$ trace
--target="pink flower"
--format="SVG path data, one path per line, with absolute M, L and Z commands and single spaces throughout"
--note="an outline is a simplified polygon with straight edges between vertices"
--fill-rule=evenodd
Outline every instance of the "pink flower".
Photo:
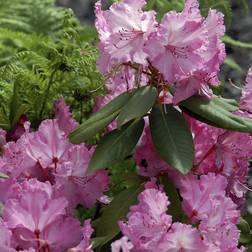
M 164 76 L 167 81 L 171 84 L 177 80 L 181 76 L 186 76 L 202 65 L 203 61 L 200 53 L 206 50 L 207 38 L 207 30 L 203 25 L 203 19 L 200 14 L 198 0 L 186 0 L 185 7 L 182 13 L 177 13 L 173 11 L 167 13 L 163 18 L 157 32 L 153 33 L 146 48 L 152 63 Z
M 67 252 L 93 252 L 92 248 L 91 250 L 92 245 L 90 245 L 90 239 L 93 232 L 94 231 L 91 226 L 91 222 L 90 219 L 84 222 L 84 226 L 82 230 L 83 235 L 83 239 L 79 245 L 74 248 L 67 250 Z
M 76 245 L 81 238 L 80 222 L 66 214 L 66 210 L 68 203 L 64 197 L 56 198 L 53 197 L 53 191 L 51 185 L 47 183 L 38 182 L 36 179 L 32 179 L 16 186 L 11 197 L 6 201 L 3 217 L 7 226 L 13 233 L 15 242 L 22 248 L 25 249 L 32 247 L 38 250 L 42 248 L 57 252 L 60 252 L 68 248 Z M 70 232 L 72 236 L 68 236 Z
M 111 244 L 111 248 L 112 252 L 128 252 L 132 251 L 134 247 L 132 243 L 127 240 L 129 239 L 125 236 L 124 235 L 121 239 L 116 241 Z
M 171 216 L 167 215 L 166 213 L 169 202 L 167 196 L 162 192 L 157 189 L 146 189 L 138 196 L 139 204 L 131 207 L 127 222 L 119 222 L 120 229 L 124 235 L 128 237 L 134 246 L 140 251 L 155 251 L 159 242 L 163 237 L 166 233 L 168 229 L 171 225 Z
M 6 173 L 9 177 L 14 178 L 18 178 L 21 176 L 30 175 L 31 169 L 29 168 L 34 168 L 36 164 L 36 162 L 28 157 L 25 152 L 25 148 L 23 143 L 21 139 L 22 139 L 23 135 L 17 142 L 9 142 L 4 146 L 3 157 L 2 156 L 3 165 L 1 168 L 1 172 L 2 172 Z
M 206 26 L 208 37 L 208 46 L 207 44 L 208 49 L 204 52 L 203 56 L 204 60 L 204 68 L 207 72 L 214 73 L 216 74 L 220 69 L 220 64 L 222 64 L 223 63 L 226 56 L 225 47 L 225 45 L 221 40 L 225 33 L 224 16 L 223 14 L 215 10 L 210 9 L 207 17 L 204 21 L 204 25 Z
M 245 86 L 242 91 L 242 96 L 240 102 L 240 108 L 247 111 L 252 112 L 252 69 L 251 67 L 248 71 L 247 77 L 246 79 Z
M 142 9 L 145 4 L 144 0 L 137 1 L 125 0 L 120 3 L 115 3 L 106 11 L 102 11 L 100 0 L 96 4 L 96 27 L 99 33 L 102 44 L 105 52 L 110 55 L 110 59 L 119 62 L 126 62 L 130 61 L 141 64 L 145 64 L 146 62 L 147 55 L 144 51 L 144 45 L 147 40 L 150 33 L 154 31 L 156 23 L 155 18 L 155 12 L 153 11 L 144 12 Z
M 1 203 L 5 203 L 6 201 L 9 197 L 10 191 L 11 193 L 11 189 L 13 185 L 13 183 L 14 185 L 16 181 L 14 179 L 10 178 L 8 179 L 0 179 L 0 201 Z
M 241 251 L 237 248 L 239 242 L 240 232 L 235 224 L 231 223 L 227 223 L 223 222 L 224 223 L 215 226 L 211 226 L 207 224 L 207 221 L 203 221 L 199 226 L 199 230 L 203 238 L 205 244 L 208 248 L 209 252 L 213 251 L 228 252 L 233 251 L 231 252 Z
M 192 226 L 183 224 L 181 223 L 174 223 L 164 238 L 163 243 L 162 241 L 159 245 L 159 251 L 166 252 L 179 252 L 183 251 L 194 252 L 205 252 L 207 248 L 204 244 L 200 236 L 200 234 L 196 228 L 192 228 Z
M 195 151 L 194 169 L 199 173 L 203 173 L 204 174 L 210 172 L 217 172 L 218 170 L 215 164 L 216 160 L 215 153 L 215 147 L 218 141 L 218 137 L 224 133 L 225 131 L 222 129 L 212 127 L 206 124 L 196 120 L 193 118 L 184 113 L 184 116 L 190 126 L 194 141 Z
M 28 157 L 36 163 L 40 164 L 41 167 L 46 170 L 56 172 L 58 167 L 65 161 L 64 156 L 65 154 L 71 146 L 71 145 L 67 139 L 64 132 L 60 130 L 57 120 L 45 120 L 40 124 L 38 131 L 33 133 L 27 134 L 23 141 L 25 147 L 25 151 Z
M 91 156 L 91 153 L 84 144 L 80 145 L 76 145 L 69 149 L 66 155 L 66 162 L 57 170 L 56 177 L 56 184 L 57 190 L 59 194 L 65 196 L 68 200 L 70 206 L 74 208 L 79 204 L 82 204 L 87 207 L 92 207 L 101 196 L 103 196 L 103 192 L 107 190 L 109 181 L 107 171 L 103 170 L 97 171 L 92 174 L 87 176 L 86 173 Z
M 185 7 L 182 13 L 177 13 L 173 11 L 167 13 L 162 20 L 157 32 L 151 34 L 150 41 L 146 47 L 151 62 L 163 75 L 170 85 L 175 83 L 176 89 L 173 103 L 176 104 L 196 94 L 205 96 L 211 99 L 212 93 L 208 85 L 218 85 L 219 81 L 217 75 L 220 66 L 223 62 L 225 57 L 225 47 L 220 38 L 224 35 L 225 30 L 223 18 L 222 14 L 216 11 L 210 10 L 207 18 L 205 20 L 200 14 L 198 0 L 186 0 Z
M 207 175 L 202 175 L 199 180 L 196 176 L 189 175 L 182 179 L 181 184 L 180 192 L 183 199 L 183 202 L 182 202 L 185 213 L 189 216 L 190 219 L 195 220 L 200 220 L 208 218 L 209 215 L 213 209 L 213 204 L 221 198 L 225 198 L 225 190 L 227 185 L 227 181 L 224 177 L 220 175 L 216 175 L 212 173 L 208 173 Z
M 223 129 L 218 129 L 197 121 L 191 118 L 187 117 L 190 124 L 194 139 L 196 157 L 194 163 L 194 171 L 198 174 L 205 174 L 209 172 L 215 172 L 224 175 L 228 181 L 228 185 L 226 190 L 230 198 L 241 207 L 244 203 L 245 197 L 247 180 L 246 178 L 249 166 L 248 161 L 252 154 L 252 137 L 248 134 L 244 133 L 224 131 Z M 248 115 L 239 111 L 239 115 L 247 117 Z
M 207 98 L 211 99 L 213 94 L 212 91 L 209 86 L 209 83 L 211 83 L 211 78 L 209 77 L 209 73 L 205 72 L 201 70 L 197 70 L 195 71 L 189 75 L 181 78 L 176 84 L 176 90 L 173 99 L 173 104 L 177 104 L 182 101 L 196 94 L 207 97 Z
M 227 184 L 227 180 L 222 175 L 216 175 L 212 173 L 208 173 L 207 175 L 202 175 L 199 179 L 195 176 L 190 175 L 181 181 L 181 185 L 180 192 L 183 199 L 183 207 L 190 219 L 200 221 L 199 230 L 206 246 L 208 247 L 208 251 L 219 251 L 223 252 L 234 251 L 240 251 L 237 249 L 239 238 L 239 231 L 236 225 L 238 224 L 240 216 L 237 206 L 231 199 L 227 197 L 225 191 Z
M 72 115 L 70 111 L 69 112 L 69 108 L 66 104 L 63 98 L 62 98 L 57 101 L 54 103 L 56 115 L 55 116 L 56 120 L 57 119 L 60 130 L 64 131 L 67 135 L 68 134 L 76 128 L 78 127 L 78 123 L 72 118 Z
M 4 220 L 0 219 L 0 251 L 3 252 L 13 252 L 17 251 L 15 250 L 11 247 L 11 238 L 12 234 L 10 230 L 9 231 L 6 225 L 3 221 Z

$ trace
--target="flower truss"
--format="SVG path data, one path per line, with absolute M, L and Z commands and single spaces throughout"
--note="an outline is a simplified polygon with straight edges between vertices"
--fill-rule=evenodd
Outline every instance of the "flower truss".
M 197 119 L 179 107 L 180 103 L 193 96 L 203 97 L 210 101 L 215 97 L 211 88 L 219 84 L 218 74 L 225 57 L 225 47 L 221 39 L 225 33 L 224 16 L 216 10 L 210 10 L 206 18 L 201 15 L 198 0 L 186 0 L 183 12 L 171 11 L 165 14 L 161 21 L 157 23 L 155 11 L 144 11 L 146 0 L 125 0 L 112 4 L 108 10 L 102 10 L 101 0 L 95 3 L 96 20 L 95 24 L 99 35 L 99 43 L 100 57 L 97 65 L 101 73 L 105 76 L 107 95 L 97 98 L 94 110 L 98 110 L 126 91 L 133 93 L 137 87 L 153 86 L 159 91 L 156 103 L 173 106 L 178 114 L 184 119 L 191 133 L 194 146 L 193 168 L 186 174 L 181 173 L 161 158 L 153 143 L 150 119 L 144 115 L 145 127 L 132 156 L 135 162 L 138 175 L 145 181 L 143 190 L 138 194 L 138 201 L 131 206 L 125 219 L 117 219 L 117 232 L 109 241 L 112 252 L 232 252 L 245 251 L 245 247 L 239 243 L 240 233 L 238 226 L 245 201 L 245 196 L 248 189 L 247 180 L 250 159 L 252 155 L 252 138 L 249 134 L 212 126 Z M 81 223 L 74 213 L 77 207 L 92 208 L 98 203 L 109 205 L 110 201 L 104 193 L 109 190 L 109 173 L 106 167 L 89 172 L 88 168 L 92 160 L 92 155 L 98 147 L 86 144 L 73 144 L 67 136 L 80 126 L 72 116 L 63 98 L 55 102 L 55 118 L 42 121 L 38 129 L 33 129 L 26 117 L 22 116 L 16 126 L 10 131 L 6 132 L 0 128 L 0 202 L 4 205 L 0 219 L 0 252 L 24 251 L 29 252 L 91 252 L 95 250 L 91 237 L 96 235 L 97 220 L 92 227 L 92 220 L 88 218 Z M 238 107 L 234 115 L 250 120 L 252 111 L 252 70 L 250 68 Z M 172 213 L 173 197 L 168 194 L 160 177 L 166 177 L 174 187 L 174 191 L 178 196 L 183 214 L 181 218 L 175 218 Z M 114 121 L 106 128 L 109 132 L 115 129 L 117 125 Z M 95 237 L 97 241 L 104 239 L 104 237 Z

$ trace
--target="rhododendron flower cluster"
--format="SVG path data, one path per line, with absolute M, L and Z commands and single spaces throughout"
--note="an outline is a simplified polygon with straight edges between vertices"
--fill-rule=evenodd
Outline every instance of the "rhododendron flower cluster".
M 109 10 L 103 11 L 100 0 L 96 4 L 96 27 L 99 33 L 100 43 L 99 47 L 101 55 L 98 64 L 99 70 L 104 74 L 108 74 L 113 76 L 106 84 L 110 97 L 140 85 L 147 85 L 150 83 L 157 85 L 165 94 L 170 87 L 177 87 L 172 100 L 174 104 L 176 104 L 195 94 L 203 95 L 210 98 L 212 96 L 211 85 L 218 85 L 218 71 L 225 58 L 225 47 L 220 38 L 224 35 L 225 29 L 223 18 L 223 14 L 214 10 L 210 10 L 207 17 L 203 18 L 200 13 L 199 4 L 197 0 L 186 0 L 184 10 L 180 13 L 173 11 L 167 12 L 159 24 L 155 18 L 156 14 L 155 11 L 143 11 L 146 1 L 137 1 L 125 0 L 118 3 L 114 3 Z
M 240 214 L 235 203 L 230 198 L 226 196 L 227 179 L 221 175 L 217 175 L 212 173 L 199 177 L 191 175 L 181 179 L 181 184 L 179 188 L 182 197 L 183 208 L 188 218 L 187 222 L 191 224 L 198 223 L 194 228 L 192 225 L 176 222 L 172 222 L 172 216 L 166 213 L 170 203 L 168 198 L 162 189 L 154 185 L 153 188 L 147 187 L 138 197 L 139 202 L 137 206 L 132 206 L 128 215 L 128 221 L 119 223 L 122 232 L 125 236 L 112 244 L 112 252 L 118 252 L 120 247 L 124 251 L 185 251 L 243 251 L 243 248 L 239 249 L 237 247 L 240 233 L 236 225 L 239 221 Z
M 93 150 L 89 147 L 83 144 L 79 145 L 73 145 L 69 141 L 66 135 L 78 125 L 72 117 L 63 99 L 55 103 L 56 111 L 56 119 L 48 120 L 43 121 L 37 131 L 33 131 L 30 127 L 29 122 L 25 122 L 25 130 L 16 142 L 9 142 L 5 143 L 5 133 L 2 131 L 3 154 L 0 160 L 0 171 L 8 176 L 8 179 L 1 179 L 0 184 L 0 199 L 4 206 L 0 229 L 1 231 L 1 251 L 40 251 L 47 252 L 51 251 L 60 252 L 70 249 L 69 251 L 92 251 L 89 241 L 92 231 L 90 220 L 85 221 L 83 229 L 78 219 L 73 217 L 73 210 L 79 203 L 85 207 L 92 207 L 98 200 L 103 198 L 103 193 L 108 189 L 108 178 L 107 173 L 104 169 L 86 176 L 87 167 Z
M 111 247 L 112 252 L 245 252 L 244 244 L 239 241 L 241 233 L 238 227 L 245 204 L 245 197 L 248 190 L 247 177 L 252 150 L 252 119 L 252 69 L 249 70 L 240 101 L 234 105 L 213 94 L 212 87 L 219 84 L 218 74 L 225 57 L 225 47 L 221 39 L 225 32 L 223 13 L 210 9 L 206 17 L 201 16 L 198 0 L 186 0 L 182 12 L 171 11 L 165 14 L 160 22 L 157 21 L 155 10 L 145 11 L 146 0 L 122 0 L 111 5 L 108 10 L 102 10 L 101 0 L 95 3 L 96 25 L 99 36 L 100 57 L 97 64 L 100 71 L 105 77 L 107 94 L 102 97 L 96 97 L 96 103 L 93 109 L 97 114 L 86 121 L 79 127 L 62 97 L 54 103 L 55 118 L 43 120 L 36 130 L 23 114 L 10 131 L 0 130 L 0 252 L 94 252 L 96 247 Z M 190 109 L 185 105 L 189 98 L 204 101 L 201 105 L 209 110 L 214 108 L 216 100 L 225 107 L 221 112 L 234 125 L 242 126 L 241 132 L 231 131 L 238 128 L 219 125 L 213 118 L 213 114 L 208 111 L 209 119 L 201 115 L 202 111 Z M 123 188 L 117 195 L 117 184 L 114 180 L 108 195 L 112 195 L 112 200 L 105 194 L 109 189 L 109 177 L 114 175 L 113 161 L 119 160 L 130 159 L 134 161 L 135 174 L 131 177 L 132 170 L 125 176 L 120 174 L 120 182 Z M 160 150 L 160 146 L 169 151 L 164 144 L 157 147 L 156 141 L 164 140 L 170 143 L 169 148 L 173 149 L 174 156 L 166 158 Z M 86 139 L 91 139 L 96 133 L 103 138 L 96 147 L 85 143 Z M 114 104 L 98 110 L 126 91 L 125 104 L 119 98 Z M 132 117 L 127 109 L 137 106 L 136 98 L 144 98 Z M 91 207 L 95 212 L 92 219 L 79 212 Z M 179 144 L 174 143 L 180 132 L 186 138 L 185 142 L 178 139 Z M 160 136 L 156 132 L 158 123 L 163 124 Z M 125 148 L 125 137 L 129 139 L 127 148 Z M 167 118 L 175 118 L 170 125 Z M 129 192 L 129 199 L 121 197 Z M 183 143 L 188 143 L 188 153 Z M 101 130 L 108 126 L 108 133 Z M 118 121 L 118 130 L 115 119 L 121 117 Z M 178 213 L 174 214 L 174 204 Z M 78 137 L 77 142 L 82 144 L 73 144 Z M 161 118 L 154 116 L 161 113 Z M 107 155 L 103 161 L 105 150 Z

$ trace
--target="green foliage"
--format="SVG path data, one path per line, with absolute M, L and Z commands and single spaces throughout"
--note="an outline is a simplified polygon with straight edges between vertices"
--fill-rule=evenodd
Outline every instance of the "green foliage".
M 168 210 L 168 213 L 173 217 L 173 221 L 175 222 L 177 221 L 182 222 L 182 218 L 184 217 L 184 214 L 182 209 L 180 197 L 178 192 L 176 188 L 173 184 L 171 180 L 169 179 L 167 175 L 162 175 L 164 176 L 160 176 L 159 179 L 160 183 L 164 186 L 164 189 L 169 199 L 170 203 Z
M 74 143 L 79 143 L 84 142 L 95 135 L 101 131 L 118 115 L 122 108 L 129 99 L 131 95 L 127 92 L 125 92 L 110 102 L 100 110 L 83 123 L 79 128 L 72 132 L 69 136 L 70 140 Z
M 122 109 L 122 110 L 119 114 L 117 119 L 118 127 L 129 121 L 134 119 L 141 118 L 152 108 L 158 96 L 158 93 L 156 88 L 151 86 L 146 86 L 148 87 L 142 87 L 135 91 L 132 96 Z
M 232 46 L 237 47 L 248 49 L 252 49 L 252 43 L 241 42 L 241 41 L 233 39 L 230 37 L 226 35 L 226 36 L 223 37 L 223 42 Z
M 241 74 L 244 74 L 244 71 L 232 57 L 228 57 L 226 58 L 224 63 L 232 69 L 236 70 L 237 71 Z
M 143 190 L 143 185 L 139 184 L 135 184 L 135 185 L 128 188 L 117 194 L 111 203 L 107 206 L 102 209 L 102 213 L 101 217 L 94 222 L 95 229 L 97 238 L 95 241 L 95 246 L 99 246 L 101 248 L 105 244 L 116 236 L 120 231 L 118 224 L 118 220 L 124 220 L 129 210 L 129 207 L 137 203 L 137 197 L 139 193 Z M 96 250 L 99 251 L 105 251 L 103 250 Z
M 64 29 L 64 24 L 61 22 L 64 17 L 64 10 L 61 8 L 56 8 L 53 0 L 11 0 L 13 1 L 0 0 L 0 26 L 12 30 L 19 31 L 27 33 L 38 33 L 46 35 L 54 34 L 57 31 Z
M 249 243 L 251 246 L 252 240 L 251 233 L 249 224 L 248 224 L 246 220 L 242 218 L 240 218 L 240 224 L 239 222 L 238 227 L 240 230 L 241 231 L 240 236 L 239 242 L 244 245 L 248 245 Z
M 178 170 L 182 173 L 185 174 L 189 172 L 193 165 L 194 155 L 194 146 L 192 137 L 191 132 L 185 120 L 181 114 L 171 105 L 164 105 L 159 104 L 154 107 L 153 108 L 150 115 L 150 128 L 153 142 L 158 152 L 162 158 L 164 160 L 170 165 Z
M 25 106 L 27 110 L 27 114 L 33 125 L 37 126 L 43 118 L 51 117 L 52 113 L 52 102 L 61 96 L 66 97 L 68 104 L 69 102 L 75 115 L 80 121 L 91 111 L 94 96 L 98 93 L 102 91 L 102 79 L 100 75 L 96 70 L 97 49 L 91 45 L 90 41 L 95 41 L 96 35 L 92 28 L 86 27 L 82 27 L 73 15 L 71 10 L 62 9 L 54 6 L 54 1 L 50 0 L 23 0 L 7 1 L 2 0 L 0 4 L 0 98 L 0 115 L 1 113 L 0 125 L 10 129 L 12 122 L 8 119 L 13 116 L 11 110 L 11 100 L 13 96 L 14 84 L 18 87 L 15 96 L 18 101 L 18 107 Z
M 174 10 L 180 11 L 183 9 L 184 5 L 184 0 L 148 0 L 147 3 L 146 10 L 150 10 L 155 9 L 157 12 L 157 19 L 160 20 L 164 15 L 166 13 L 169 11 Z
M 89 164 L 88 170 L 89 172 L 107 167 L 120 161 L 124 160 L 127 156 L 131 155 L 139 139 L 142 134 L 144 127 L 144 119 L 132 121 L 124 125 L 121 129 L 117 129 L 112 131 L 103 137 L 96 149 L 93 155 Z
M 189 113 L 192 116 L 201 121 L 213 126 L 230 130 L 251 133 L 252 131 L 252 120 L 244 117 L 238 116 L 230 112 L 238 111 L 238 106 L 236 106 L 236 102 L 232 100 L 225 99 L 221 99 L 217 97 L 210 100 L 200 97 L 192 97 L 184 101 L 180 104 L 182 109 Z

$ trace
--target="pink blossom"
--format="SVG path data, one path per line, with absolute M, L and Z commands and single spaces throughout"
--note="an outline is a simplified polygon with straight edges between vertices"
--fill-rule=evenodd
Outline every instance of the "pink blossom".
M 240 108 L 246 110 L 250 112 L 252 112 L 252 69 L 251 67 L 248 71 L 248 73 L 246 79 L 245 86 L 242 91 L 242 96 L 240 102 Z
M 225 30 L 223 18 L 222 14 L 216 11 L 210 10 L 207 18 L 205 20 L 200 14 L 198 0 L 186 0 L 185 7 L 182 13 L 177 13 L 173 11 L 167 13 L 162 20 L 157 32 L 151 34 L 150 41 L 146 47 L 151 62 L 163 75 L 166 81 L 170 84 L 176 83 L 176 89 L 173 103 L 176 104 L 196 94 L 205 96 L 211 99 L 212 95 L 209 85 L 218 85 L 219 81 L 217 75 L 220 66 L 223 62 L 225 57 L 225 47 L 220 38 L 224 35 Z
M 76 128 L 78 127 L 78 123 L 74 120 L 70 111 L 69 110 L 69 106 L 67 106 L 63 98 L 62 98 L 57 101 L 56 101 L 54 105 L 55 107 L 55 118 L 56 118 L 58 122 L 59 128 L 67 134 L 68 134 Z
M 221 64 L 223 63 L 226 56 L 225 47 L 225 45 L 221 40 L 225 33 L 224 19 L 224 15 L 216 10 L 212 10 L 210 9 L 207 17 L 204 21 L 204 25 L 206 26 L 208 37 L 208 50 L 204 51 L 203 58 L 204 56 L 204 69 L 211 73 L 213 73 L 217 74 L 217 70 L 218 72 Z
M 208 225 L 206 220 L 199 225 L 199 229 L 204 241 L 205 245 L 208 246 L 208 251 L 228 252 L 230 251 L 234 252 L 237 251 L 241 251 L 237 248 L 240 235 L 240 232 L 235 224 L 231 223 L 224 223 L 214 226 L 210 226 Z
M 108 178 L 107 171 L 101 170 L 95 172 L 87 176 L 86 174 L 89 162 L 91 157 L 91 153 L 84 144 L 80 145 L 76 145 L 69 149 L 66 155 L 67 162 L 63 163 L 61 167 L 57 170 L 56 177 L 56 184 L 57 190 L 59 194 L 64 196 L 69 200 L 69 205 L 74 208 L 79 204 L 82 204 L 87 207 L 92 207 L 101 196 L 103 196 L 103 192 L 107 190 L 109 181 Z
M 204 244 L 197 229 L 192 227 L 193 226 L 183 224 L 181 223 L 174 223 L 164 238 L 163 243 L 162 241 L 159 245 L 159 251 L 166 252 L 179 252 L 183 251 L 194 252 L 198 251 L 199 252 L 205 252 L 207 248 Z
M 211 78 L 210 78 L 208 73 L 201 70 L 196 70 L 188 76 L 182 77 L 176 84 L 176 90 L 173 99 L 173 103 L 176 104 L 196 94 L 207 97 L 209 99 L 211 99 L 213 94 L 211 89 L 210 89 L 209 85 L 211 82 Z
M 115 3 L 106 11 L 102 11 L 100 0 L 96 5 L 96 27 L 99 33 L 105 52 L 110 55 L 110 59 L 113 59 L 118 62 L 125 62 L 132 61 L 141 64 L 145 64 L 146 62 L 147 55 L 144 51 L 144 45 L 150 34 L 155 28 L 156 23 L 155 18 L 155 12 L 153 11 L 144 12 L 142 9 L 145 4 L 144 0 L 137 1 L 125 0 L 123 2 Z
M 77 220 L 71 217 L 67 216 L 66 211 L 68 204 L 67 200 L 63 197 L 57 198 L 53 198 L 53 191 L 51 185 L 47 183 L 38 182 L 36 179 L 32 179 L 16 186 L 12 196 L 6 202 L 3 217 L 7 226 L 13 233 L 15 242 L 22 248 L 27 249 L 30 247 L 37 248 L 38 250 L 42 248 L 49 249 L 56 252 L 60 252 L 67 248 L 75 246 L 81 238 L 80 224 Z M 70 232 L 72 236 L 68 236 Z
M 196 120 L 193 118 L 184 113 L 184 116 L 190 126 L 194 141 L 195 151 L 194 169 L 198 172 L 201 173 L 216 172 L 217 170 L 215 163 L 215 153 L 214 155 L 216 145 L 218 140 L 218 137 L 224 133 L 225 131 L 222 129 L 212 127 L 206 124 Z
M 90 219 L 84 222 L 84 226 L 82 230 L 83 235 L 83 239 L 79 245 L 74 248 L 68 250 L 67 252 L 93 252 L 92 247 L 92 245 L 90 245 L 90 239 L 93 232 L 94 231 L 91 226 L 91 222 Z
M 29 171 L 30 171 L 29 168 L 33 167 L 37 164 L 36 163 L 26 155 L 24 146 L 20 138 L 17 142 L 8 142 L 4 147 L 3 155 L 2 159 L 3 165 L 1 168 L 1 172 L 2 172 L 6 173 L 9 177 L 13 178 L 17 178 L 24 174 L 24 173 L 28 175 Z
M 112 243 L 111 246 L 112 252 L 128 252 L 132 251 L 133 247 L 134 248 L 133 244 L 129 241 L 127 240 L 129 239 L 125 236 L 122 237 L 122 238 Z
M 159 242 L 166 233 L 168 229 L 171 225 L 171 216 L 167 215 L 166 213 L 169 202 L 167 196 L 162 192 L 157 189 L 146 189 L 138 196 L 139 204 L 131 207 L 127 222 L 119 222 L 119 225 L 123 234 L 128 237 L 134 246 L 140 251 L 155 251 Z M 159 204 L 155 203 L 159 202 Z
M 182 204 L 185 211 L 191 220 L 196 220 L 200 221 L 199 230 L 206 246 L 208 247 L 208 251 L 238 251 L 237 249 L 239 237 L 239 232 L 236 226 L 239 221 L 240 214 L 236 206 L 231 199 L 226 196 L 225 191 L 227 183 L 225 177 L 211 173 L 206 174 L 208 175 L 202 175 L 199 180 L 196 176 L 188 175 L 181 183 L 182 186 L 180 190 L 183 200 Z
M 194 163 L 194 167 L 193 171 L 198 174 L 204 174 L 211 172 L 219 173 L 225 176 L 229 182 L 226 190 L 228 194 L 239 206 L 243 205 L 245 197 L 247 180 L 246 177 L 248 170 L 248 161 L 252 154 L 252 138 L 249 134 L 236 132 L 229 132 L 222 129 L 218 129 L 190 118 L 188 121 L 190 124 L 194 139 L 196 157 Z M 239 112 L 240 115 L 247 116 L 246 114 Z
M 146 49 L 150 57 L 152 63 L 164 76 L 167 81 L 171 84 L 177 80 L 181 76 L 185 76 L 201 66 L 203 62 L 202 58 L 200 54 L 201 52 L 206 50 L 207 38 L 207 30 L 203 25 L 203 19 L 200 14 L 198 1 L 194 0 L 186 0 L 185 7 L 182 13 L 178 13 L 174 11 L 168 12 L 163 18 L 160 24 L 158 31 L 152 34 Z
M 10 178 L 8 179 L 0 179 L 0 201 L 1 203 L 5 203 L 8 198 L 11 191 L 11 189 L 13 185 L 16 181 L 14 179 Z
M 33 133 L 27 134 L 23 141 L 24 141 L 26 154 L 36 163 L 40 164 L 42 168 L 47 170 L 56 172 L 57 168 L 65 161 L 64 156 L 67 151 L 71 145 L 67 139 L 64 132 L 60 130 L 57 120 L 45 120 L 40 124 L 38 131 Z
M 3 252 L 15 252 L 15 251 L 11 246 L 11 238 L 12 234 L 10 230 L 9 231 L 6 225 L 3 221 L 4 220 L 0 219 L 0 251 Z
M 209 215 L 213 209 L 213 204 L 220 199 L 224 199 L 226 194 L 225 190 L 227 185 L 227 181 L 224 177 L 220 175 L 216 175 L 212 173 L 208 173 L 207 175 L 202 175 L 199 180 L 196 176 L 191 175 L 187 176 L 181 181 L 181 185 L 180 192 L 183 199 L 183 202 L 182 202 L 185 213 L 189 216 L 190 219 L 195 220 L 200 220 L 208 218 Z

